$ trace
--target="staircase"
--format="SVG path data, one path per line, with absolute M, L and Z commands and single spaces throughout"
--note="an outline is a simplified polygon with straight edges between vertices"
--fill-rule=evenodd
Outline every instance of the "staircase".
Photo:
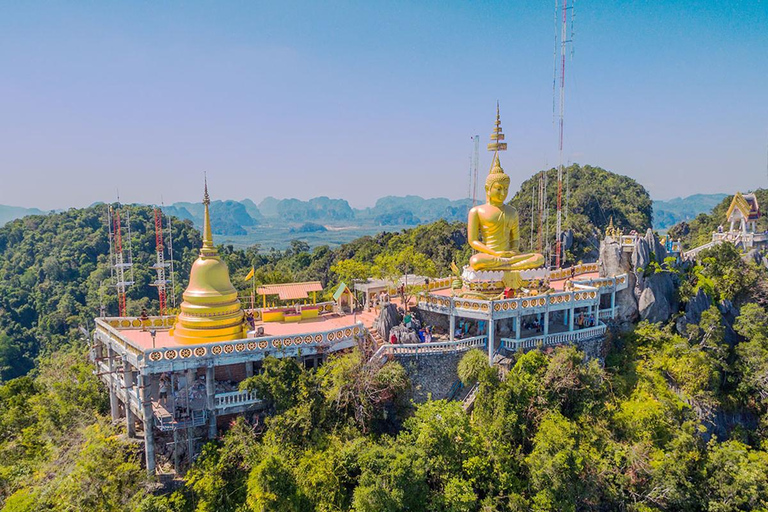
M 479 387 L 479 383 L 475 383 L 469 390 L 466 396 L 462 402 L 462 406 L 465 412 L 472 412 Z

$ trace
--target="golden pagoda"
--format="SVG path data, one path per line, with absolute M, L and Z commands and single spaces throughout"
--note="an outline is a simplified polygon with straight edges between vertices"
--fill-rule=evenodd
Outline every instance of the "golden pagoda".
M 177 341 L 185 343 L 201 343 L 227 341 L 246 338 L 247 328 L 237 291 L 231 283 L 227 264 L 221 260 L 213 243 L 209 211 L 210 202 L 206 179 L 203 203 L 205 208 L 204 217 L 203 242 L 199 257 L 192 265 L 188 287 L 183 294 L 183 302 L 174 328 L 171 333 Z

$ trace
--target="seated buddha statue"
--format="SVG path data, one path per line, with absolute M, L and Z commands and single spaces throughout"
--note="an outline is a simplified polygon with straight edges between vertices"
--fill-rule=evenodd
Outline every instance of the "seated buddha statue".
M 519 271 L 541 267 L 544 263 L 544 257 L 537 253 L 520 253 L 519 248 L 519 226 L 517 209 L 505 203 L 508 193 L 510 178 L 502 169 L 497 152 L 485 184 L 486 203 L 473 207 L 468 213 L 468 242 L 476 252 L 470 259 L 469 266 L 476 271 L 505 271 L 504 284 L 512 288 L 518 288 L 520 284 Z

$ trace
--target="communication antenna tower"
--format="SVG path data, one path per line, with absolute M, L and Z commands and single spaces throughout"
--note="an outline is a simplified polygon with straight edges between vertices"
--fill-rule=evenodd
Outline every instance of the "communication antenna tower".
M 171 307 L 176 309 L 175 280 L 174 261 L 173 252 L 172 223 L 172 219 L 170 215 L 167 215 L 168 239 L 169 270 L 170 274 L 170 289 Z
M 156 240 L 156 262 L 151 268 L 155 270 L 157 274 L 157 279 L 150 285 L 157 288 L 159 301 L 159 316 L 165 316 L 167 307 L 167 300 L 166 287 L 171 282 L 166 279 L 166 269 L 170 264 L 165 262 L 164 253 L 163 226 L 162 228 L 163 218 L 161 210 L 155 207 L 153 212 L 154 216 Z
M 562 240 L 562 210 L 563 176 L 564 172 L 563 153 L 564 115 L 565 91 L 565 77 L 566 47 L 568 43 L 572 43 L 573 23 L 573 0 L 571 6 L 568 5 L 568 0 L 562 0 L 562 23 L 559 41 L 560 49 L 560 78 L 559 101 L 559 162 L 557 174 L 558 183 L 557 196 L 556 241 L 555 265 L 558 269 L 561 265 L 561 258 L 564 259 Z M 571 10 L 571 35 L 568 34 L 568 11 Z M 555 0 L 555 17 L 557 18 L 559 8 L 558 0 Z M 555 72 L 558 66 L 555 63 Z M 557 47 L 557 35 L 555 41 Z M 566 195 L 569 195 L 567 190 Z
M 123 244 L 121 214 L 122 209 L 118 198 L 117 208 L 109 207 L 108 212 L 108 221 L 110 228 L 110 243 L 111 277 L 117 290 L 118 302 L 118 316 L 122 317 L 127 316 L 126 291 L 128 286 L 134 284 L 133 275 L 133 268 L 130 239 L 130 220 L 129 213 L 126 209 L 126 222 L 128 234 L 127 245 L 125 249 Z M 129 272 L 129 276 L 126 278 L 126 268 Z
M 474 148 L 473 147 L 472 168 L 472 175 L 473 185 L 472 196 L 473 206 L 477 205 L 477 194 L 478 176 L 479 158 L 480 136 L 476 134 L 473 138 Z

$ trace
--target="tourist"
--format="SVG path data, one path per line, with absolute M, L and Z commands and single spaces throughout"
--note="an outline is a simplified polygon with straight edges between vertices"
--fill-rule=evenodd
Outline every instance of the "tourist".
M 250 327 L 252 331 L 255 331 L 255 321 L 254 316 L 252 311 L 248 311 L 246 315 L 246 320 Z
M 579 329 L 582 329 L 584 326 L 584 321 L 585 321 L 583 313 L 584 312 L 580 313 L 577 319 L 577 325 Z
M 454 337 L 456 339 L 462 339 L 463 335 L 462 329 L 459 327 L 455 328 Z
M 141 313 L 140 318 L 142 328 L 141 330 L 146 332 L 146 328 L 149 322 L 149 317 L 146 308 L 143 308 Z
M 406 327 L 410 329 L 411 328 L 412 320 L 412 316 L 410 312 L 406 312 L 404 318 L 403 322 Z
M 397 337 L 395 331 L 391 331 L 390 338 L 390 344 L 397 344 Z
M 595 318 L 593 314 L 590 314 L 588 322 L 588 326 L 592 328 L 595 324 Z
M 167 406 L 168 392 L 167 376 L 162 375 L 159 382 L 159 401 L 164 407 Z
M 425 336 L 426 336 L 425 331 L 423 328 L 418 330 L 418 337 L 420 342 L 423 343 L 426 341 Z
M 431 327 L 428 326 L 425 331 L 425 341 L 426 343 L 430 343 L 432 342 L 432 338 Z

